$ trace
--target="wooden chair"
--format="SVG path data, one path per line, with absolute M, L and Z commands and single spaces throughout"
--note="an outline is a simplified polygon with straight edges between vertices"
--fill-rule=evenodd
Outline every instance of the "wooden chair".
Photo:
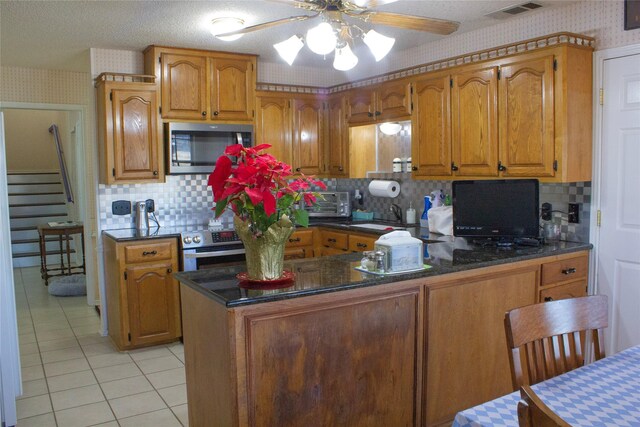
M 604 357 L 604 350 L 601 329 L 607 328 L 607 297 L 600 295 L 546 302 L 514 309 L 506 313 L 505 326 L 514 392 L 524 385 L 531 385 L 574 369 L 583 365 L 588 335 L 596 361 Z
M 520 427 L 571 427 L 571 425 L 562 419 L 547 406 L 531 388 L 530 386 L 525 385 L 520 388 L 521 399 L 518 404 L 517 408 L 519 424 Z

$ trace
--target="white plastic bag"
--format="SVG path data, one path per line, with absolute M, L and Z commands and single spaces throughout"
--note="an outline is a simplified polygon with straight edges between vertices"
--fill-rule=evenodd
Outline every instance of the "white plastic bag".
M 445 235 L 453 235 L 453 210 L 452 206 L 440 206 L 438 207 L 433 207 L 428 210 L 428 215 L 429 231 L 433 233 L 437 233 Z

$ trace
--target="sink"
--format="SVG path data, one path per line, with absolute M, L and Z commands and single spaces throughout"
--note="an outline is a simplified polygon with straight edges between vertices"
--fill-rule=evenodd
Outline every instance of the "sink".
M 382 231 L 391 229 L 392 230 L 404 230 L 407 228 L 403 227 L 399 227 L 386 225 L 382 224 L 366 223 L 364 224 L 351 224 L 351 227 L 356 227 L 373 230 L 378 230 Z

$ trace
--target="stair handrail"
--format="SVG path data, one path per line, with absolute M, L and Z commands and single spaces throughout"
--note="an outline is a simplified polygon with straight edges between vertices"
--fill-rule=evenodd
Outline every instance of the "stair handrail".
M 63 185 L 66 197 L 68 203 L 74 203 L 73 193 L 69 179 L 63 151 L 60 139 L 58 127 L 56 124 L 52 124 L 49 129 L 49 132 L 53 134 L 57 152 L 59 162 L 61 177 L 62 175 Z

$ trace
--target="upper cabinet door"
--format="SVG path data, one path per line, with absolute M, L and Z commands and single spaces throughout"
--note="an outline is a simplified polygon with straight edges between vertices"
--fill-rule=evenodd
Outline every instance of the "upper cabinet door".
M 457 170 L 456 174 L 460 176 L 498 176 L 498 158 L 497 81 L 498 67 L 494 66 L 487 68 L 481 68 L 453 75 L 452 100 L 452 115 L 453 161 L 455 165 L 451 168 Z
M 210 95 L 211 105 L 211 120 L 218 120 L 249 121 L 253 120 L 255 88 L 254 67 L 252 60 L 236 59 L 211 59 L 211 91 Z
M 385 121 L 395 119 L 409 118 L 411 114 L 411 84 L 407 81 L 402 82 L 389 82 L 382 84 L 378 91 L 378 98 L 377 107 L 374 114 L 378 121 Z
M 291 127 L 290 98 L 287 96 L 280 97 L 275 94 L 272 96 L 259 96 L 255 99 L 257 104 L 256 127 L 255 132 L 257 145 L 262 144 L 269 144 L 273 147 L 267 149 L 275 158 L 288 164 L 292 164 L 291 151 Z
M 160 166 L 160 151 L 158 145 L 158 109 L 155 89 L 139 90 L 114 89 L 111 91 L 113 120 L 114 156 L 113 177 L 114 181 L 123 180 L 163 180 L 163 175 Z
M 347 117 L 349 124 L 364 124 L 373 123 L 376 119 L 375 115 L 376 93 L 373 88 L 358 88 L 349 92 L 347 96 Z
M 515 61 L 501 67 L 499 114 L 500 130 L 500 160 L 503 167 L 503 176 L 520 176 L 547 177 L 554 176 L 555 145 L 554 138 L 554 56 L 550 55 L 543 58 Z
M 162 118 L 201 120 L 207 119 L 206 84 L 206 58 L 202 56 L 182 55 L 162 53 L 161 57 L 162 75 L 161 82 L 162 102 Z
M 320 99 L 310 98 L 294 99 L 294 115 L 293 158 L 293 165 L 294 171 L 306 174 L 320 174 L 323 170 L 322 164 L 323 156 L 324 130 L 325 116 L 324 101 Z
M 348 126 L 346 122 L 346 114 L 345 101 L 343 96 L 339 95 L 337 96 L 332 96 L 328 102 L 328 171 L 331 176 L 344 177 L 349 175 L 349 133 Z
M 451 131 L 450 108 L 450 75 L 436 78 L 419 80 L 415 82 L 415 91 L 414 108 L 412 120 L 412 159 L 415 176 L 444 176 L 451 175 Z

